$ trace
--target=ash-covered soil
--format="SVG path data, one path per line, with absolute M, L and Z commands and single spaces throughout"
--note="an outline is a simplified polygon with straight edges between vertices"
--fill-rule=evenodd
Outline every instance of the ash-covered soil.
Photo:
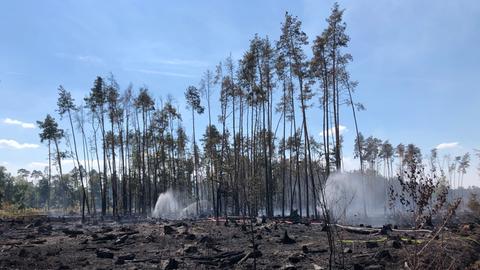
M 148 219 L 130 219 L 119 222 L 107 221 L 88 221 L 83 225 L 78 218 L 25 217 L 13 219 L 4 219 L 0 221 L 0 268 L 5 269 L 253 269 L 255 264 L 257 269 L 327 269 L 329 254 L 326 229 L 321 223 L 296 223 L 278 221 L 257 222 L 251 226 L 248 221 L 239 220 L 227 222 L 222 221 L 217 225 L 214 220 L 197 220 L 167 221 Z M 336 268 L 351 269 L 403 269 L 407 259 L 412 259 L 412 254 L 428 240 L 429 231 L 412 233 L 395 230 L 370 230 L 364 227 L 350 228 L 337 228 L 335 233 L 337 240 Z M 445 269 L 480 269 L 478 254 L 480 245 L 479 228 L 474 224 L 458 226 L 442 234 L 430 244 L 420 257 L 428 264 Z

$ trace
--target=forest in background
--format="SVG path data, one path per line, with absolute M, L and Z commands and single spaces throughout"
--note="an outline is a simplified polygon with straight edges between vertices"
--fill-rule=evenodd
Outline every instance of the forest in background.
M 169 98 L 157 100 L 145 86 L 135 91 L 131 84 L 123 90 L 112 75 L 96 78 L 91 89 L 83 101 L 75 101 L 64 87 L 59 87 L 58 107 L 55 111 L 62 123 L 50 114 L 38 121 L 41 141 L 47 145 L 49 165 L 44 172 L 19 170 L 14 178 L 4 168 L 0 168 L 0 203 L 14 205 L 19 208 L 69 209 L 80 208 L 83 215 L 112 215 L 116 217 L 133 214 L 150 215 L 159 194 L 171 190 L 182 193 L 185 203 L 197 202 L 196 215 L 205 212 L 216 215 L 288 215 L 297 209 L 299 216 L 320 216 L 320 206 L 325 207 L 324 196 L 329 176 L 342 171 L 342 149 L 343 139 L 340 133 L 340 118 L 351 117 L 356 121 L 356 114 L 365 107 L 353 99 L 357 82 L 351 79 L 347 68 L 353 57 L 346 52 L 349 40 L 342 17 L 343 11 L 335 4 L 327 21 L 328 27 L 309 43 L 298 18 L 286 13 L 278 41 L 272 41 L 267 37 L 254 36 L 249 47 L 238 61 L 228 57 L 212 71 L 206 70 L 198 86 L 189 86 L 185 91 L 185 98 L 192 115 L 192 134 L 187 135 L 176 102 Z M 428 159 L 414 143 L 393 145 L 387 140 L 361 135 L 361 126 L 356 125 L 355 156 L 359 160 L 363 192 L 382 186 L 387 201 L 388 186 L 412 163 L 421 164 L 435 172 L 443 185 L 455 188 L 462 186 L 462 178 L 470 164 L 470 153 L 456 157 L 438 157 L 435 149 L 430 152 Z M 310 121 L 322 121 L 322 139 L 318 142 L 309 131 Z M 208 125 L 201 130 L 195 126 L 195 118 L 202 114 L 208 115 Z M 74 161 L 74 169 L 69 172 L 63 170 L 66 158 Z M 317 110 L 321 118 L 307 119 L 307 110 Z M 221 115 L 211 115 L 211 108 L 220 106 Z M 208 201 L 211 209 L 202 209 L 201 201 Z M 343 116 L 341 108 L 350 107 L 352 112 Z M 213 92 L 219 92 L 220 100 L 211 100 Z

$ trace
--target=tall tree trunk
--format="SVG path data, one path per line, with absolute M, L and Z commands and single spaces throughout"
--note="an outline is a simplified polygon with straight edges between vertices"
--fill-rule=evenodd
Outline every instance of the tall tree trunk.
M 330 149 L 329 134 L 330 130 L 329 119 L 329 93 L 328 84 L 326 80 L 327 78 L 325 75 L 324 80 L 324 85 L 323 90 L 324 94 L 323 103 L 323 133 L 324 149 L 326 172 L 325 170 L 326 177 L 324 178 L 328 179 L 330 172 L 331 167 L 330 162 Z
M 193 153 L 194 171 L 195 175 L 194 179 L 195 183 L 195 192 L 196 212 L 197 217 L 199 214 L 199 195 L 198 176 L 198 172 L 197 155 L 198 157 L 197 150 L 195 134 L 195 112 L 193 106 L 192 107 L 192 133 L 193 139 Z
M 333 92 L 332 90 L 333 100 L 334 117 L 335 139 L 335 163 L 337 171 L 341 171 L 341 146 L 339 130 L 339 94 L 337 76 L 337 60 L 336 55 L 337 51 L 337 45 L 336 38 L 334 37 L 332 53 L 332 84 Z
M 308 134 L 307 127 L 306 110 L 306 106 L 304 98 L 303 87 L 303 82 L 301 77 L 299 77 L 300 100 L 301 104 L 302 118 L 302 124 L 304 132 L 304 170 L 305 184 L 306 206 L 306 216 L 308 217 L 310 216 L 309 203 L 309 191 L 308 164 Z
M 147 179 L 146 164 L 146 160 L 145 158 L 146 154 L 147 132 L 146 115 L 146 111 L 144 107 L 142 110 L 143 136 L 142 143 L 141 161 L 143 163 L 141 164 L 142 168 L 142 178 L 143 182 L 142 187 L 142 214 L 146 215 L 147 213 L 147 204 L 146 191 Z
M 121 160 L 121 166 L 122 174 L 121 185 L 122 189 L 121 196 L 121 210 L 123 215 L 126 215 L 127 211 L 127 196 L 126 198 L 127 188 L 126 182 L 127 176 L 126 172 L 125 155 L 124 143 L 123 132 L 123 123 L 119 122 L 118 121 L 119 139 L 120 152 Z
M 83 116 L 82 118 L 80 128 L 81 128 L 82 142 L 83 149 L 85 162 L 86 164 L 86 170 L 88 178 L 86 182 L 88 181 L 90 189 L 90 198 L 91 212 L 89 212 L 89 214 L 93 214 L 94 217 L 96 215 L 96 211 L 95 198 L 93 191 L 93 184 L 92 180 L 91 173 L 92 166 L 90 162 L 91 161 L 89 151 L 89 146 L 87 140 L 87 139 L 84 128 Z
M 88 203 L 86 201 L 86 195 L 85 188 L 83 180 L 83 170 L 81 169 L 81 165 L 79 160 L 78 155 L 76 140 L 74 128 L 70 110 L 67 110 L 69 118 L 70 125 L 71 127 L 75 153 L 76 160 L 78 167 L 81 184 L 82 190 L 82 205 L 81 209 L 82 213 L 82 223 L 84 223 L 85 219 L 85 204 L 87 203 L 87 207 L 88 207 Z
M 93 133 L 94 136 L 95 150 L 97 165 L 99 178 L 99 182 L 101 195 L 102 215 L 102 217 L 105 215 L 103 210 L 104 200 L 103 194 L 104 192 L 105 187 L 102 182 L 102 173 L 100 163 L 99 155 L 98 150 L 97 132 L 97 128 L 95 128 L 94 121 L 95 118 L 92 115 L 92 128 L 94 132 Z
M 267 134 L 265 119 L 265 100 L 262 100 L 262 132 L 263 134 L 262 143 L 264 163 L 265 183 L 265 195 L 266 201 L 265 199 L 266 213 L 267 217 L 271 218 L 272 217 L 271 213 L 270 204 L 270 182 L 268 170 L 267 149 L 267 137 L 266 132 Z
M 103 154 L 103 177 L 104 183 L 103 181 L 102 200 L 102 217 L 106 215 L 107 211 L 107 186 L 108 188 L 107 180 L 108 182 L 107 173 L 107 148 L 105 134 L 104 117 L 104 113 L 102 108 L 101 113 L 100 123 L 101 127 L 102 139 L 103 146 L 102 144 Z
M 285 80 L 283 80 L 283 99 L 282 103 L 283 111 L 283 143 L 282 164 L 282 218 L 285 217 L 285 199 L 286 191 L 285 187 L 286 183 L 286 104 L 287 100 L 286 99 L 286 91 Z
M 291 98 L 292 114 L 293 124 L 294 136 L 295 156 L 296 164 L 295 168 L 296 174 L 296 179 L 295 181 L 298 187 L 298 201 L 299 213 L 301 217 L 302 215 L 302 195 L 300 179 L 300 170 L 299 149 L 300 145 L 298 134 L 296 127 L 296 122 L 294 98 L 293 85 L 291 85 Z
M 366 196 L 365 184 L 363 166 L 363 157 L 362 148 L 360 140 L 360 134 L 359 132 L 357 118 L 352 96 L 351 90 L 348 86 L 348 89 L 349 97 L 352 108 L 352 112 L 354 120 L 356 133 L 357 141 L 357 147 L 359 155 L 360 164 L 360 168 L 362 180 L 363 202 L 363 207 L 364 217 L 367 217 Z
M 145 145 L 146 149 L 146 161 L 145 163 L 147 167 L 146 172 L 146 183 L 147 203 L 147 214 L 151 214 L 152 204 L 151 183 L 150 175 L 151 165 L 150 167 L 150 163 L 149 146 L 150 148 L 149 141 L 149 132 L 148 128 L 149 124 L 149 111 L 147 111 L 146 114 L 146 121 L 145 125 L 146 139 Z
M 111 121 L 111 125 L 112 139 L 111 143 L 112 159 L 112 205 L 113 215 L 116 220 L 118 218 L 118 214 L 117 203 L 118 202 L 117 195 L 118 197 L 117 190 L 117 180 L 116 163 L 115 144 L 116 144 L 115 140 L 114 125 L 114 120 L 112 117 Z
M 128 188 L 128 199 L 124 197 L 124 211 L 126 214 L 127 210 L 131 216 L 132 212 L 132 188 L 133 190 L 131 179 L 131 167 L 129 159 L 130 160 L 131 159 L 130 154 L 130 150 L 129 121 L 129 117 L 130 113 L 127 109 L 126 111 L 126 115 L 125 136 L 126 160 L 127 158 L 126 164 L 128 167 L 127 178 L 127 182 L 128 183 L 124 184 L 124 189 Z M 127 195 L 127 191 L 125 190 L 125 195 L 126 197 Z M 125 183 L 125 178 L 124 181 Z
M 239 188 L 238 181 L 238 168 L 239 170 L 238 161 L 237 144 L 236 135 L 237 137 L 236 130 L 236 118 L 235 114 L 236 110 L 236 102 L 235 104 L 236 90 L 235 86 L 233 83 L 233 69 L 230 74 L 233 86 L 232 87 L 232 113 L 233 121 L 232 125 L 233 135 L 234 160 L 234 164 L 233 171 L 234 169 L 233 180 L 234 190 L 233 195 L 234 209 L 233 213 L 237 216 L 239 215 L 239 193 L 238 186 Z
M 58 162 L 60 176 L 59 179 L 61 185 L 63 185 L 62 181 L 63 177 L 63 173 L 61 161 L 61 156 L 59 147 L 58 142 L 58 141 L 55 137 L 54 141 L 56 149 L 57 162 Z M 64 190 L 64 207 L 66 207 L 67 191 L 68 190 Z
M 223 163 L 224 165 L 226 161 L 225 155 L 226 137 L 226 119 L 227 101 L 225 96 L 225 100 L 222 103 L 222 132 L 221 147 L 221 151 L 219 169 L 219 182 L 217 196 L 218 205 L 217 206 L 217 221 L 218 223 L 218 219 L 221 209 L 222 211 L 221 199 L 224 194 L 224 169 Z
M 137 162 L 137 166 L 136 171 L 137 177 L 134 177 L 134 179 L 138 179 L 136 185 L 135 196 L 136 194 L 136 212 L 142 212 L 139 210 L 143 209 L 143 193 L 144 195 L 143 186 L 143 182 L 144 180 L 142 170 L 142 165 L 143 161 L 142 154 L 142 142 L 141 137 L 142 135 L 140 131 L 140 125 L 138 117 L 138 112 L 136 112 L 136 127 L 135 125 L 136 133 L 136 143 L 137 151 L 136 149 Z
M 50 196 L 51 180 L 52 176 L 51 169 L 51 141 L 49 138 L 48 143 L 48 160 L 49 164 L 48 169 L 49 176 L 48 183 L 47 202 L 47 211 L 49 211 L 50 207 Z

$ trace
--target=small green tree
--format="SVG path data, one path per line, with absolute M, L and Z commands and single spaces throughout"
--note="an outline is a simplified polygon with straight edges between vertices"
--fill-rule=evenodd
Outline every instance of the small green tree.
M 409 269 L 424 269 L 432 267 L 432 263 L 426 254 L 433 241 L 439 237 L 446 225 L 454 215 L 462 199 L 458 198 L 451 202 L 447 201 L 449 189 L 440 182 L 434 173 L 430 174 L 426 173 L 424 167 L 420 162 L 414 158 L 408 161 L 406 170 L 403 175 L 398 176 L 400 188 L 396 190 L 392 185 L 389 190 L 391 207 L 398 203 L 402 205 L 407 213 L 411 218 L 411 222 L 414 232 L 425 227 L 431 227 L 434 231 L 422 242 L 418 242 L 414 241 L 412 248 L 405 246 L 407 252 L 406 263 Z M 447 252 L 445 248 L 439 252 Z M 432 222 L 437 219 L 437 223 Z M 448 256 L 439 256 L 442 257 L 450 257 Z
M 11 192 L 10 192 L 12 184 L 12 178 L 10 174 L 9 174 L 4 166 L 0 166 L 0 207 L 2 207 L 3 203 L 11 201 L 10 200 L 11 196 Z
M 55 145 L 56 153 L 56 159 L 59 170 L 59 178 L 61 179 L 63 174 L 61 161 L 63 156 L 60 150 L 59 145 L 60 141 L 64 136 L 64 131 L 58 128 L 58 124 L 53 117 L 48 113 L 44 121 L 36 121 L 41 131 L 39 135 L 42 143 L 46 141 L 48 142 L 49 154 L 49 183 L 51 183 L 51 158 L 50 160 L 51 152 L 50 148 L 52 141 Z M 66 198 L 66 192 L 64 195 Z M 48 201 L 47 204 L 48 206 Z

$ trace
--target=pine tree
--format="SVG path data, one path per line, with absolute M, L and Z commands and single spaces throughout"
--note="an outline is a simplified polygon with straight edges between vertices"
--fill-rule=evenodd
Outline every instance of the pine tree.
M 59 170 L 59 181 L 62 182 L 63 175 L 62 164 L 61 159 L 62 161 L 63 153 L 62 154 L 59 147 L 60 141 L 64 136 L 64 132 L 63 129 L 58 128 L 58 124 L 54 118 L 48 113 L 46 117 L 43 121 L 37 121 L 37 124 L 41 130 L 41 133 L 39 134 L 41 142 L 47 141 L 50 149 L 51 142 L 53 142 L 55 146 L 56 156 L 56 160 Z M 66 206 L 67 191 L 65 189 L 63 194 L 64 202 L 64 206 Z M 51 178 L 51 163 L 49 162 L 49 172 Z M 49 161 L 50 159 L 50 150 L 49 152 Z M 51 182 L 50 178 L 49 182 Z
M 201 107 L 201 101 L 200 94 L 197 88 L 193 86 L 189 86 L 185 93 L 185 98 L 189 107 L 192 112 L 192 124 L 193 150 L 193 154 L 195 186 L 195 192 L 196 210 L 197 216 L 199 213 L 199 200 L 200 200 L 199 196 L 198 173 L 198 155 L 195 134 L 195 113 L 201 114 L 205 111 L 202 105 Z
M 72 133 L 73 140 L 74 144 L 74 148 L 76 165 L 78 169 L 82 190 L 82 224 L 85 220 L 85 205 L 87 205 L 88 212 L 90 212 L 89 205 L 88 207 L 87 197 L 84 184 L 84 177 L 83 173 L 84 171 L 79 159 L 77 148 L 76 136 L 75 135 L 75 130 L 73 126 L 72 116 L 72 112 L 76 111 L 77 109 L 71 96 L 71 93 L 64 89 L 63 86 L 59 86 L 58 90 L 59 92 L 59 97 L 57 102 L 58 112 L 62 118 L 67 113 Z

